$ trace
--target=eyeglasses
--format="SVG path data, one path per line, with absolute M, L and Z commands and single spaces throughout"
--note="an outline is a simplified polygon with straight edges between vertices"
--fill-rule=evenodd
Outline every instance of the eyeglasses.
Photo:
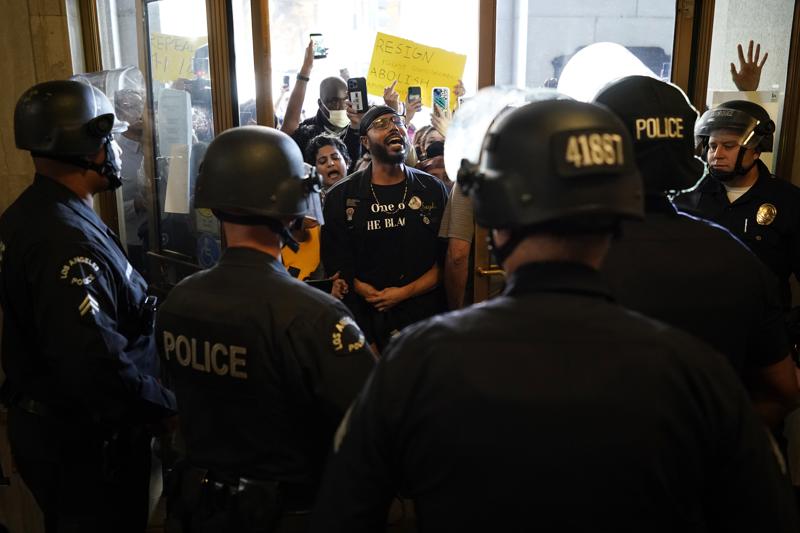
M 384 130 L 389 128 L 392 123 L 399 128 L 404 128 L 405 126 L 404 122 L 402 117 L 398 115 L 394 115 L 374 120 L 370 125 L 368 129 L 374 128 L 380 130 Z

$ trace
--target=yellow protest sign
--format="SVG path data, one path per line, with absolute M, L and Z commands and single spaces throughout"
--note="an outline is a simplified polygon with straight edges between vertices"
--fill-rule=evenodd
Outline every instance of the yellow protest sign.
M 150 46 L 152 74 L 155 80 L 169 84 L 179 78 L 194 79 L 193 64 L 194 53 L 197 49 L 207 43 L 207 37 L 192 38 L 155 32 L 150 34 Z
M 378 32 L 375 41 L 367 81 L 368 93 L 382 97 L 384 89 L 397 79 L 396 89 L 402 100 L 406 99 L 409 86 L 421 86 L 423 105 L 430 107 L 432 98 L 431 94 L 432 88 L 441 86 L 451 88 L 450 105 L 452 110 L 456 105 L 456 97 L 452 94 L 453 88 L 462 77 L 466 61 L 466 55 L 450 52 L 443 49 L 424 45 L 410 40 Z

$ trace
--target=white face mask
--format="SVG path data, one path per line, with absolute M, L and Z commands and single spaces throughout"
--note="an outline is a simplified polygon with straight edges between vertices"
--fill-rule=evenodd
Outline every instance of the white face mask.
M 346 110 L 329 110 L 329 120 L 331 124 L 338 128 L 344 128 L 350 124 L 350 120 L 347 114 Z

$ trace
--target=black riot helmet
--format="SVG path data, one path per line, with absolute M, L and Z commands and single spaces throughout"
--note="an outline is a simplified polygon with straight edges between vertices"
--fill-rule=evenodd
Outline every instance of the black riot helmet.
M 217 136 L 209 145 L 199 171 L 195 193 L 195 208 L 210 208 L 220 220 L 238 224 L 253 225 L 264 225 L 280 235 L 287 246 L 296 250 L 297 244 L 287 229 L 286 220 L 300 220 L 304 217 L 312 218 L 322 225 L 319 197 L 320 181 L 314 169 L 305 163 L 299 148 L 289 136 L 275 129 L 262 126 L 243 126 L 230 129 Z
M 774 140 L 775 124 L 763 107 L 753 102 L 742 100 L 735 100 L 723 103 L 713 109 L 706 111 L 697 124 L 695 132 L 697 143 L 707 145 L 708 138 L 714 130 L 723 129 L 734 131 L 741 134 L 741 141 L 739 145 L 762 152 L 772 152 Z
M 105 95 L 98 89 L 89 84 L 71 80 L 58 80 L 38 84 L 25 91 L 16 104 L 14 116 L 15 142 L 19 149 L 30 151 L 33 156 L 52 159 L 95 171 L 106 177 L 112 189 L 121 185 L 119 160 L 112 148 L 112 134 L 125 131 L 128 123 L 116 121 L 113 106 Z M 106 149 L 106 161 L 101 164 L 90 162 L 86 158 Z
M 695 137 L 697 146 L 701 148 L 704 158 L 707 159 L 709 140 L 714 131 L 724 130 L 738 135 L 739 152 L 733 171 L 719 171 L 713 167 L 709 167 L 710 174 L 722 181 L 727 181 L 737 176 L 742 176 L 748 173 L 752 167 L 742 168 L 743 158 L 747 149 L 752 149 L 758 152 L 771 152 L 774 138 L 775 125 L 764 108 L 759 105 L 748 101 L 736 100 L 727 102 L 705 112 L 697 123 L 695 129 Z
M 489 228 L 521 230 L 526 234 L 541 228 L 571 227 L 581 231 L 613 230 L 620 218 L 643 218 L 643 186 L 635 163 L 630 137 L 623 124 L 608 110 L 596 105 L 564 99 L 537 101 L 507 110 L 496 119 L 485 135 L 479 163 L 475 164 L 463 159 L 458 179 L 463 189 L 471 195 L 478 223 Z
M 635 75 L 625 77 L 610 83 L 598 92 L 593 101 L 606 106 L 623 121 L 631 135 L 637 164 L 642 174 L 646 194 L 657 196 L 689 189 L 703 176 L 704 164 L 696 155 L 694 129 L 698 114 L 682 90 L 676 86 L 649 76 Z

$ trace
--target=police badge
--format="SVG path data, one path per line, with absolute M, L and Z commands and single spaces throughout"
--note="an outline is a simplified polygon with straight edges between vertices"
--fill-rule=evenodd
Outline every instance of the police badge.
M 763 203 L 758 209 L 756 216 L 756 222 L 760 225 L 769 225 L 775 220 L 777 213 L 777 208 L 773 204 L 769 203 Z

